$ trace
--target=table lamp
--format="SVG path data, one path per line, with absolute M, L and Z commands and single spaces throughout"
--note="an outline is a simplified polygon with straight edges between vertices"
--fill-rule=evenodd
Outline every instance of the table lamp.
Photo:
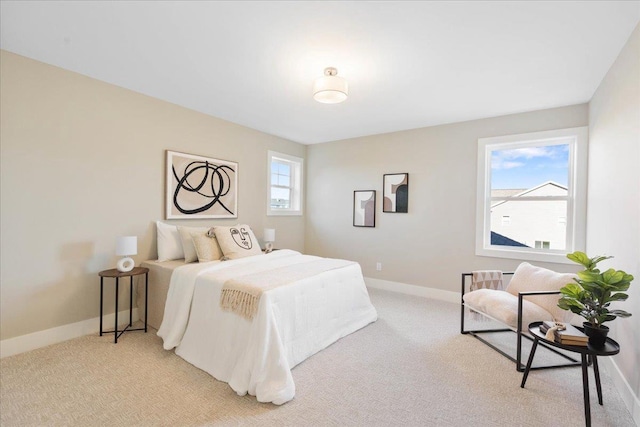
M 123 237 L 118 237 L 116 245 L 116 255 L 123 256 L 117 263 L 117 270 L 121 272 L 129 272 L 134 268 L 135 264 L 134 260 L 129 256 L 137 254 L 137 236 L 125 236 Z
M 263 239 L 265 243 L 265 253 L 270 253 L 273 249 L 273 243 L 275 240 L 275 229 L 268 229 L 264 229 Z

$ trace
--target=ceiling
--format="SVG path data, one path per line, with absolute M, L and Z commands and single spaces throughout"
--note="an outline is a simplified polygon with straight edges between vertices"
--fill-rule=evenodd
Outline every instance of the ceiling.
M 0 1 L 0 42 L 3 49 L 293 141 L 309 144 L 588 102 L 640 19 L 640 1 L 508 2 L 461 1 L 455 2 L 188 2 Z M 311 91 L 314 79 L 328 66 L 336 67 L 349 84 L 349 98 L 342 104 L 327 105 L 314 102 Z

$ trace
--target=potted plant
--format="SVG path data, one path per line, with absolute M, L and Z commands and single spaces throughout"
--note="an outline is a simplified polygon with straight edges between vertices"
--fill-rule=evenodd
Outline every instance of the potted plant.
M 612 258 L 611 256 L 598 256 L 590 258 L 583 252 L 577 251 L 567 255 L 568 259 L 584 266 L 585 270 L 578 272 L 578 278 L 574 279 L 575 283 L 570 283 L 560 289 L 561 295 L 558 305 L 561 309 L 569 310 L 585 318 L 587 321 L 583 323 L 585 333 L 589 338 L 590 344 L 596 347 L 603 347 L 609 330 L 610 329 L 602 323 L 614 320 L 617 317 L 630 317 L 630 313 L 618 309 L 612 310 L 608 307 L 613 302 L 626 300 L 629 296 L 623 291 L 627 291 L 634 277 L 626 272 L 611 268 L 602 272 L 595 266 L 601 261 Z

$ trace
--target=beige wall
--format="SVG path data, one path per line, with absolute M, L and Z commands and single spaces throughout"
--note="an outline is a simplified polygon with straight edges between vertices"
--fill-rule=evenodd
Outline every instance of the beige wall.
M 115 267 L 115 238 L 124 235 L 137 235 L 140 241 L 136 262 L 155 257 L 155 229 L 151 222 L 164 217 L 164 198 L 165 150 L 169 149 L 239 162 L 239 216 L 237 220 L 198 221 L 190 220 L 169 222 L 195 225 L 249 223 L 260 237 L 265 226 L 277 228 L 277 246 L 302 250 L 304 246 L 304 217 L 266 217 L 266 180 L 267 150 L 273 150 L 305 158 L 305 146 L 224 121 L 10 53 L 2 50 L 0 61 L 1 196 L 0 339 L 5 339 L 97 317 L 99 312 L 99 282 L 97 271 Z M 107 312 L 113 312 L 113 292 L 109 292 L 104 306 Z
M 306 250 L 310 253 L 354 259 L 360 262 L 367 277 L 458 292 L 461 273 L 477 269 L 497 268 L 506 271 L 513 270 L 521 261 L 475 256 L 476 167 L 478 138 L 583 126 L 587 125 L 587 104 L 567 107 L 366 137 L 308 147 L 308 158 Z M 383 174 L 409 172 L 409 213 L 382 213 L 381 193 Z M 352 227 L 352 204 L 353 190 L 377 190 L 376 228 Z M 546 264 L 559 271 L 576 271 L 570 264 Z M 375 271 L 376 262 L 382 262 L 382 272 Z
M 615 360 L 636 399 L 628 405 L 633 408 L 635 420 L 640 419 L 637 400 L 640 395 L 640 312 L 636 308 L 640 306 L 640 149 L 640 29 L 636 28 L 628 43 L 589 104 L 554 109 L 366 137 L 308 147 L 308 158 L 306 251 L 314 254 L 350 258 L 360 262 L 367 277 L 458 292 L 460 272 L 488 268 L 511 270 L 521 261 L 474 256 L 477 138 L 590 125 L 587 249 L 590 254 L 612 254 L 617 257 L 608 263 L 637 277 L 630 289 L 630 298 L 623 306 L 635 316 L 610 323 L 613 336 L 622 344 L 622 350 Z M 409 172 L 409 214 L 382 213 L 381 194 L 383 173 Z M 352 191 L 377 189 L 376 228 L 352 227 Z M 572 265 L 538 263 L 558 271 L 577 271 Z M 381 262 L 384 268 L 380 273 L 375 270 L 375 262 Z
M 640 423 L 640 325 L 640 26 L 638 26 L 594 95 L 589 105 L 590 124 L 589 175 L 587 235 L 587 248 L 590 255 L 603 254 L 615 255 L 614 259 L 602 263 L 603 267 L 621 269 L 635 276 L 629 290 L 629 299 L 618 306 L 632 313 L 632 317 L 610 322 L 611 334 L 621 345 L 621 353 L 613 358 L 635 395 L 634 418 Z

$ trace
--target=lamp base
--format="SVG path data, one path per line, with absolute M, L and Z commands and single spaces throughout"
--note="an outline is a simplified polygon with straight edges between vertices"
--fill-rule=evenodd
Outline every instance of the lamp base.
M 123 272 L 128 272 L 134 269 L 135 263 L 133 259 L 129 257 L 124 257 L 117 262 L 117 266 L 116 267 L 118 271 Z
M 271 242 L 266 242 L 265 245 L 265 253 L 269 253 L 272 252 L 273 248 L 273 243 Z

